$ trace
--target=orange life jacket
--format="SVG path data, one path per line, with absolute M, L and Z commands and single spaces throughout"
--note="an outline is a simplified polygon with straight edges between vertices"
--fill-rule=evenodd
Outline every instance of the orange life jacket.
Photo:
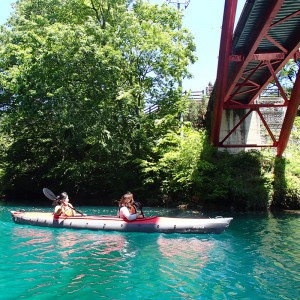
M 133 204 L 130 208 L 130 214 L 136 214 L 137 212 L 136 208 Z

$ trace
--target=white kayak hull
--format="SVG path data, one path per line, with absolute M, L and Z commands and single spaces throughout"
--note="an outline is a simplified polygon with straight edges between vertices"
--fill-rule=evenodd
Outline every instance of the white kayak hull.
M 158 217 L 152 217 L 140 219 L 132 221 L 124 220 L 114 216 L 93 216 L 79 215 L 72 217 L 56 217 L 53 213 L 43 212 L 33 212 L 13 211 L 11 212 L 14 223 L 21 224 L 47 227 L 77 229 L 98 230 L 111 231 L 134 232 L 141 232 L 180 233 L 221 233 L 227 228 L 232 220 L 232 218 L 225 218 L 221 217 L 211 218 L 180 218 Z

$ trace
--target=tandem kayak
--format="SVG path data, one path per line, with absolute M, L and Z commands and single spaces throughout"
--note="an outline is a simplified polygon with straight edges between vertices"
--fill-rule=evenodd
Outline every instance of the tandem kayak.
M 233 218 L 225 218 L 221 217 L 211 218 L 183 218 L 161 217 L 156 216 L 139 219 L 132 221 L 125 220 L 115 216 L 99 216 L 77 215 L 73 217 L 57 216 L 52 213 L 46 212 L 35 212 L 11 211 L 13 221 L 18 224 L 23 224 L 37 226 L 60 228 L 78 229 L 97 230 L 131 232 L 145 232 L 152 233 L 152 232 L 167 233 L 221 233 L 228 227 Z

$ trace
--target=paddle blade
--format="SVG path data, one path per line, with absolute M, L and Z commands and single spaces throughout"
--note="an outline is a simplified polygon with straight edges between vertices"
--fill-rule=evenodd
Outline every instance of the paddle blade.
M 47 188 L 43 188 L 43 192 L 45 196 L 49 199 L 54 201 L 58 199 L 57 198 L 53 192 Z

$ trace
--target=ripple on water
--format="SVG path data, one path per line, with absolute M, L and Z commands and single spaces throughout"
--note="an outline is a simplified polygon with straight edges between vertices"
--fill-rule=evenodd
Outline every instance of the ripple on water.
M 52 299 L 60 296 L 64 300 L 90 297 L 97 299 L 262 299 L 297 299 L 298 293 L 295 287 L 299 286 L 300 232 L 299 218 L 293 217 L 266 215 L 241 215 L 236 217 L 226 232 L 220 235 L 141 234 L 131 233 L 77 231 L 16 225 L 11 221 L 8 209 L 0 208 L 0 232 L 5 250 L 1 246 L 0 259 L 0 286 L 10 298 L 3 299 Z M 101 210 L 94 208 L 93 213 L 102 214 Z

